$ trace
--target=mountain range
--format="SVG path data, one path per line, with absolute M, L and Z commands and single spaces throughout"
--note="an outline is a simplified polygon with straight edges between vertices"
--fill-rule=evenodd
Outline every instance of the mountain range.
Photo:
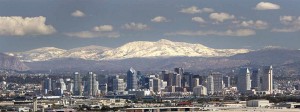
M 45 61 L 54 59 L 65 58 L 75 58 L 87 60 L 93 60 L 97 61 L 102 60 L 116 60 L 132 58 L 147 58 L 176 57 L 180 56 L 193 57 L 226 57 L 231 56 L 236 54 L 245 53 L 251 51 L 247 49 L 216 49 L 210 48 L 200 44 L 193 44 L 182 42 L 174 42 L 164 39 L 162 39 L 156 42 L 143 41 L 139 41 L 131 42 L 119 47 L 115 48 L 111 48 L 99 46 L 90 46 L 66 50 L 53 47 L 47 47 L 35 49 L 28 51 L 22 52 L 18 52 L 6 53 L 10 55 L 18 57 L 21 61 L 26 62 Z
M 176 67 L 182 67 L 188 70 L 228 69 L 244 66 L 251 67 L 255 67 L 265 65 L 273 65 L 276 69 L 276 67 L 285 69 L 290 68 L 289 71 L 297 71 L 294 73 L 300 73 L 300 50 L 296 50 L 280 48 L 266 48 L 258 50 L 240 49 L 213 49 L 200 44 L 193 44 L 181 42 L 174 42 L 165 39 L 155 42 L 141 41 L 131 42 L 116 48 L 112 48 L 97 46 L 90 46 L 71 49 L 67 50 L 51 47 L 41 48 L 28 51 L 2 54 L 11 58 L 0 58 L 0 62 L 11 62 L 11 64 L 5 64 L 6 66 L 10 66 L 13 68 L 23 68 L 18 70 L 28 70 L 29 68 L 33 71 L 46 71 L 50 70 L 57 71 L 97 71 L 101 70 L 120 71 L 125 71 L 131 67 L 133 67 L 138 70 L 147 71 L 156 71 L 172 69 Z M 8 60 L 16 60 L 14 61 L 6 61 Z
M 0 69 L 11 70 L 24 71 L 29 70 L 29 67 L 27 66 L 18 59 L 18 58 L 11 56 L 1 53 L 0 54 Z

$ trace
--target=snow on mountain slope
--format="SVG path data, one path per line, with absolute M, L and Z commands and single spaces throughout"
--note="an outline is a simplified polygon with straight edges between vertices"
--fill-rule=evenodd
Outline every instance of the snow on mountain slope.
M 123 59 L 127 58 L 144 57 L 165 57 L 180 56 L 201 57 L 215 57 L 230 56 L 241 53 L 246 53 L 250 51 L 247 49 L 216 49 L 210 48 L 200 44 L 192 44 L 181 42 L 173 42 L 168 40 L 162 39 L 160 41 L 154 42 L 141 41 L 131 42 L 124 45 L 118 48 L 106 51 L 102 54 L 105 60 L 106 59 Z
M 20 60 L 25 62 L 42 61 L 46 61 L 51 59 L 62 58 L 79 58 L 89 60 L 99 60 L 101 55 L 100 54 L 107 50 L 111 49 L 110 48 L 99 46 L 85 46 L 87 47 L 73 48 L 75 49 L 66 50 L 53 47 L 45 47 L 32 50 L 23 52 L 15 53 L 5 53 L 7 54 L 15 56 L 19 58 L 20 58 Z
M 45 47 L 41 48 L 35 49 L 29 51 L 16 53 L 9 53 L 11 54 L 15 54 L 13 55 L 17 57 L 22 61 L 26 62 L 39 61 L 45 61 L 51 59 L 56 58 L 63 54 L 63 53 L 67 51 L 66 50 L 53 47 Z
M 100 57 L 103 52 L 112 49 L 110 48 L 100 46 L 96 46 L 92 45 L 93 46 L 89 46 L 77 48 L 71 49 L 65 52 L 62 56 L 62 57 L 75 58 L 79 58 L 89 60 L 98 60 L 102 58 L 103 57 Z
M 87 60 L 110 60 L 132 58 L 137 58 L 160 57 L 173 57 L 178 56 L 201 57 L 216 57 L 231 56 L 236 54 L 245 53 L 251 51 L 247 49 L 216 49 L 210 48 L 200 44 L 193 44 L 182 42 L 174 42 L 164 39 L 162 39 L 156 42 L 142 41 L 129 42 L 120 47 L 112 49 L 110 48 L 98 46 L 91 46 L 76 48 L 68 50 L 65 50 L 52 47 L 48 47 L 36 49 L 24 52 L 18 53 L 7 53 L 11 55 L 13 54 L 18 57 L 23 61 L 29 62 L 36 61 L 44 61 L 57 58 L 79 58 Z

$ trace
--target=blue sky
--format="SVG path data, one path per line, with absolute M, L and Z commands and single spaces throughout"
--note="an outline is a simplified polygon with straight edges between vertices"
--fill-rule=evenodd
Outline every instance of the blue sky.
M 12 52 L 23 51 L 43 47 L 54 47 L 68 49 L 91 45 L 96 45 L 110 47 L 117 47 L 132 41 L 156 41 L 162 39 L 168 39 L 173 41 L 177 41 L 202 44 L 214 48 L 238 48 L 259 49 L 268 46 L 278 46 L 296 49 L 300 49 L 300 13 L 299 0 L 270 0 L 266 1 L 256 0 L 160 0 L 46 0 L 0 0 L 0 52 Z

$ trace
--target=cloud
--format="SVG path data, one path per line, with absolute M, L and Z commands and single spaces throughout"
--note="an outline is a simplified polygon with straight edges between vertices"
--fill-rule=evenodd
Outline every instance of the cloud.
M 209 13 L 214 12 L 214 9 L 210 8 L 206 8 L 200 9 L 199 8 L 195 6 L 191 6 L 191 7 L 181 9 L 179 12 L 190 14 L 193 14 L 205 12 Z
M 18 16 L 10 16 L 6 17 L 0 17 L 0 35 L 12 36 L 16 36 L 35 35 L 48 35 L 56 32 L 55 28 L 53 26 L 45 24 L 46 20 L 46 18 L 42 16 L 36 17 L 23 17 L 25 18 Z
M 294 22 L 295 17 L 293 16 L 280 16 L 280 22 L 284 24 L 288 24 L 292 22 L 293 20 Z
M 192 20 L 193 21 L 200 23 L 205 23 L 205 20 L 201 17 L 193 17 Z
M 101 26 L 96 26 L 92 29 L 95 31 L 113 31 L 113 26 L 109 25 L 103 25 Z
M 176 35 L 191 36 L 205 36 L 210 35 L 225 36 L 249 36 L 254 35 L 257 33 L 253 30 L 249 29 L 239 29 L 237 30 L 236 30 L 232 31 L 234 30 L 220 31 L 212 31 L 214 30 L 206 31 L 181 31 L 177 32 L 167 33 L 164 35 Z
M 234 19 L 236 17 L 233 15 L 231 15 L 227 13 L 222 13 L 224 12 L 220 13 L 211 13 L 209 17 L 211 17 L 209 18 L 217 22 L 222 22 L 226 20 Z
M 82 17 L 86 15 L 82 12 L 83 11 L 77 10 L 72 13 L 71 14 L 72 16 L 77 17 Z
M 162 22 L 168 22 L 167 18 L 162 16 L 158 16 L 150 20 L 153 22 L 159 23 Z
M 88 31 L 82 31 L 80 32 L 76 32 L 66 33 L 66 35 L 72 37 L 87 38 L 103 37 L 116 38 L 120 36 L 119 33 L 115 32 L 104 32 Z
M 276 4 L 268 2 L 261 2 L 257 4 L 255 8 L 257 10 L 273 10 L 280 9 L 280 6 Z
M 124 29 L 131 30 L 146 30 L 150 28 L 145 24 L 141 23 L 130 22 L 132 23 L 126 23 L 123 27 Z
M 293 16 L 281 16 L 280 18 L 280 22 L 285 25 L 283 28 L 274 28 L 273 27 L 272 32 L 295 32 L 300 31 L 300 16 L 297 18 Z
M 113 26 L 109 25 L 99 25 L 101 26 L 96 26 L 90 31 L 86 31 L 74 32 L 66 33 L 66 35 L 72 37 L 87 38 L 105 37 L 112 38 L 116 38 L 120 36 L 121 35 L 117 32 L 114 32 L 113 30 Z
M 254 20 L 250 20 L 248 21 L 242 21 L 240 24 L 240 26 L 245 27 L 257 29 L 266 29 L 268 27 L 268 23 L 264 21 L 260 20 L 252 21 Z
M 203 8 L 202 11 L 207 13 L 211 13 L 214 12 L 214 9 L 210 8 Z

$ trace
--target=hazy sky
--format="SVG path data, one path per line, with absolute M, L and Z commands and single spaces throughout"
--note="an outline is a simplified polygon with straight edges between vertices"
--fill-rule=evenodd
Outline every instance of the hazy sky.
M 193 43 L 199 43 L 214 48 L 239 48 L 258 49 L 267 46 L 278 46 L 296 49 L 300 49 L 300 6 L 299 8 L 300 0 L 200 0 L 46 0 L 0 0 L 0 52 L 24 51 L 41 47 L 54 47 L 66 49 L 91 45 L 97 45 L 109 47 L 117 47 L 132 41 L 157 41 L 160 39 L 168 39 L 174 41 L 179 41 Z

